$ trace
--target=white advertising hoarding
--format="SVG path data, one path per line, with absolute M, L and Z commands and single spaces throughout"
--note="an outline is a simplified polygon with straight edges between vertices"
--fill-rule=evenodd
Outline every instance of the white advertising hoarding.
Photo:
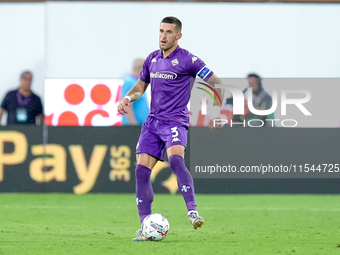
M 45 116 L 47 125 L 56 126 L 121 126 L 122 118 L 117 112 L 117 107 L 121 97 L 120 93 L 123 83 L 123 79 L 45 79 Z

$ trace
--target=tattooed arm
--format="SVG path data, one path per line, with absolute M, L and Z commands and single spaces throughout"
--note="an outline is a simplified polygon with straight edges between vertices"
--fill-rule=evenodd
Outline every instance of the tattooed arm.
M 123 115 L 127 114 L 128 109 L 131 107 L 131 103 L 129 102 L 133 102 L 140 98 L 146 90 L 149 84 L 144 82 L 139 79 L 138 79 L 137 83 L 129 90 L 124 98 L 123 98 L 118 106 L 118 112 Z
M 209 127 L 211 131 L 212 131 L 221 127 L 222 125 L 220 120 L 220 117 L 214 117 L 210 119 L 209 123 Z M 210 84 L 214 88 L 216 84 L 220 84 L 222 83 L 220 79 L 214 74 L 208 79 L 207 83 Z M 221 108 L 222 106 L 216 94 L 214 94 L 214 96 L 216 104 L 214 102 L 214 107 L 217 108 L 218 112 L 218 116 Z M 220 97 L 223 104 L 224 97 L 223 99 L 224 93 L 224 89 L 222 88 L 215 88 L 216 90 L 216 91 Z M 215 108 L 214 110 L 216 110 Z
M 218 93 L 220 97 L 222 102 L 223 102 L 224 90 L 223 88 L 215 88 L 215 85 L 216 84 L 220 84 L 222 83 L 220 79 L 214 74 L 208 79 L 207 83 L 211 85 L 213 87 L 214 87 L 217 93 Z M 222 106 L 216 94 L 214 94 L 214 97 L 217 104 L 216 106 L 222 107 L 220 106 Z

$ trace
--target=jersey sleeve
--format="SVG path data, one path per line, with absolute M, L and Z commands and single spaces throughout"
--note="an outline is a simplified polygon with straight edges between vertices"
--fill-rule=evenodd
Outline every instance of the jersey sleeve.
M 140 78 L 139 79 L 144 82 L 146 83 L 150 83 L 150 74 L 149 70 L 151 55 L 153 54 L 150 54 L 146 59 L 144 62 L 143 67 L 143 68 L 140 74 Z
M 188 72 L 203 79 L 205 81 L 206 81 L 214 74 L 212 70 L 209 68 L 207 66 L 200 58 L 190 53 L 188 55 L 189 57 L 186 64 L 187 64 Z

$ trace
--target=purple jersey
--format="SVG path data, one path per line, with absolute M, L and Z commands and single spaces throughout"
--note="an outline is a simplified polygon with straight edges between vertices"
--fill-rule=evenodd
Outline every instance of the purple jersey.
M 168 57 L 164 58 L 161 49 L 153 52 L 147 57 L 144 63 L 142 71 L 140 75 L 140 80 L 147 83 L 151 83 L 151 103 L 149 116 L 151 116 L 161 120 L 170 121 L 176 121 L 186 126 L 189 126 L 189 113 L 187 107 L 190 97 L 190 92 L 195 80 L 196 75 L 206 81 L 213 75 L 212 71 L 206 67 L 205 63 L 199 58 L 188 52 L 188 51 L 177 46 L 177 47 Z

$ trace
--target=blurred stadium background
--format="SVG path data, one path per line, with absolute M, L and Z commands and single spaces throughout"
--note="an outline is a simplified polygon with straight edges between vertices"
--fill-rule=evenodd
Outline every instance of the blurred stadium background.
M 107 253 L 115 248 L 97 241 L 98 245 L 106 245 L 105 250 L 86 250 L 77 240 L 58 239 L 58 249 L 51 243 L 45 251 L 47 240 L 31 245 L 22 242 L 14 249 L 13 243 L 21 230 L 30 235 L 29 228 L 22 227 L 25 217 L 35 217 L 34 211 L 46 216 L 40 228 L 32 230 L 36 234 L 49 226 L 48 210 L 64 208 L 60 215 L 72 218 L 73 206 L 86 211 L 86 206 L 101 206 L 117 217 L 124 217 L 123 204 L 130 199 L 127 211 L 134 213 L 130 218 L 137 216 L 134 206 L 134 188 L 135 148 L 141 127 L 121 127 L 121 119 L 116 110 L 124 77 L 130 72 L 133 59 L 144 58 L 158 47 L 158 31 L 160 19 L 170 15 L 178 17 L 183 22 L 183 38 L 179 41 L 180 46 L 201 57 L 219 77 L 244 79 L 249 72 L 259 73 L 264 79 L 264 86 L 270 91 L 270 78 L 306 78 L 321 81 L 315 85 L 314 104 L 331 108 L 330 112 L 312 122 L 307 122 L 296 129 L 228 129 L 228 142 L 234 146 L 226 156 L 252 162 L 252 155 L 266 154 L 266 159 L 275 159 L 273 164 L 290 164 L 289 153 L 300 155 L 304 163 L 321 162 L 337 165 L 340 140 L 338 133 L 340 120 L 338 99 L 340 71 L 340 6 L 338 0 L 224 1 L 0 1 L 0 96 L 2 100 L 8 90 L 14 89 L 19 83 L 19 74 L 26 69 L 33 71 L 32 90 L 43 99 L 46 121 L 46 126 L 6 126 L 4 117 L 0 129 L 0 192 L 1 210 L 0 238 L 3 242 L 0 254 L 79 254 L 71 249 L 73 242 L 82 254 Z M 334 235 L 319 239 L 311 234 L 302 241 L 287 239 L 283 248 L 275 245 L 286 232 L 269 242 L 269 248 L 255 247 L 245 232 L 240 238 L 253 249 L 254 253 L 240 245 L 231 249 L 231 254 L 272 254 L 276 253 L 325 254 L 336 254 L 339 225 L 333 221 L 339 210 L 339 195 L 304 197 L 297 194 L 340 194 L 339 178 L 235 178 L 195 178 L 196 192 L 200 194 L 296 194 L 276 199 L 275 196 L 256 197 L 253 205 L 251 197 L 239 197 L 250 208 L 245 214 L 237 202 L 230 202 L 234 218 L 241 213 L 245 217 L 257 210 L 269 215 L 274 212 L 304 213 L 312 226 L 320 227 L 319 233 L 327 233 L 327 227 Z M 175 178 L 166 162 L 157 165 L 152 174 L 154 190 L 160 197 L 174 195 L 178 190 Z M 99 194 L 97 198 L 88 194 L 88 202 L 79 202 L 76 196 L 70 200 L 51 195 L 45 198 L 32 194 L 14 198 L 6 193 L 40 193 L 110 193 L 112 199 Z M 216 201 L 203 209 L 211 218 L 220 217 L 216 209 L 220 202 L 238 201 L 238 197 L 216 196 L 212 198 L 197 197 L 201 202 Z M 126 217 L 121 223 L 117 218 L 119 229 L 128 240 L 137 223 Z M 91 232 L 75 228 L 73 237 L 85 235 L 90 241 L 93 235 L 104 230 L 89 226 Z M 230 230 L 226 230 L 230 247 L 239 241 Z M 265 235 L 272 236 L 278 229 L 260 233 L 260 244 L 267 242 Z M 205 127 L 197 127 L 194 119 L 190 127 L 205 136 Z M 334 79 L 333 87 L 323 87 L 322 79 Z M 175 217 L 177 212 L 169 210 L 170 221 L 180 226 Z M 287 215 L 281 215 L 278 225 L 290 222 Z M 286 231 L 292 231 L 302 220 L 287 225 Z M 135 254 L 134 247 L 127 251 L 120 247 L 117 251 Z M 104 207 L 111 201 L 117 201 L 118 207 Z M 311 212 L 323 213 L 320 222 Z M 216 253 L 229 254 L 215 249 L 213 241 L 210 248 Z M 261 213 L 262 227 L 266 227 L 266 217 Z M 114 223 L 110 226 L 103 231 L 111 234 Z M 298 207 L 309 198 L 308 207 Z M 182 234 L 177 228 L 175 236 L 179 240 Z M 219 145 L 218 149 L 223 152 L 227 145 Z M 125 198 L 116 193 L 130 193 Z M 101 216 L 102 210 L 90 212 Z M 191 157 L 187 157 L 185 162 L 190 166 Z M 253 221 L 261 225 L 260 216 Z M 232 223 L 233 229 L 239 229 L 239 225 Z M 61 219 L 54 217 L 56 226 Z M 181 200 L 178 195 L 169 199 Z M 317 202 L 320 198 L 328 203 Z M 85 95 L 79 99 L 79 92 Z M 190 251 L 196 251 L 197 244 Z M 23 214 L 15 214 L 19 209 Z M 128 223 L 128 232 L 124 227 Z M 191 153 L 190 145 L 187 154 Z
M 72 163 L 72 146 L 83 146 L 83 153 L 78 155 L 88 162 L 96 147 L 105 144 L 97 172 L 92 178 L 102 177 L 105 185 L 100 182 L 101 178 L 92 180 L 92 187 L 85 192 L 116 191 L 133 192 L 133 173 L 135 164 L 134 151 L 140 127 L 120 127 L 121 119 L 116 110 L 124 77 L 131 71 L 132 62 L 137 58 L 145 58 L 148 53 L 158 48 L 158 25 L 163 16 L 172 15 L 180 17 L 183 23 L 183 37 L 180 41 L 181 46 L 200 56 L 220 78 L 238 78 L 242 87 L 246 86 L 246 76 L 250 71 L 262 74 L 264 87 L 269 91 L 275 78 L 309 78 L 304 86 L 312 91 L 313 116 L 312 121 L 300 122 L 298 127 L 307 128 L 324 127 L 312 130 L 313 137 L 324 137 L 329 128 L 339 127 L 340 119 L 337 111 L 340 107 L 337 95 L 340 67 L 340 34 L 336 32 L 340 23 L 340 5 L 327 1 L 293 2 L 289 1 L 271 2 L 157 2 L 74 1 L 0 2 L 0 32 L 2 36 L 0 43 L 1 56 L 0 61 L 0 95 L 2 99 L 8 90 L 15 88 L 19 82 L 19 74 L 28 68 L 34 74 L 32 88 L 43 99 L 47 127 L 27 127 L 3 126 L 1 143 L 2 153 L 0 191 L 16 191 L 72 191 L 71 177 L 76 178 L 72 182 L 79 182 L 79 175 L 74 174 L 76 166 Z M 286 148 L 278 141 L 274 150 L 268 151 L 270 158 L 300 144 L 293 130 L 284 135 L 282 130 L 262 130 L 249 129 L 242 131 L 231 130 L 227 133 L 240 132 L 238 141 L 233 142 L 236 155 L 228 154 L 230 159 L 245 150 L 244 140 L 251 144 L 262 143 L 262 150 L 272 143 L 270 139 L 255 140 L 259 131 L 261 138 L 274 131 L 273 136 L 285 141 L 293 138 L 292 143 L 286 143 Z M 218 192 L 294 192 L 283 180 L 275 180 L 284 184 L 277 186 L 272 180 L 266 185 L 251 184 L 256 180 L 225 180 L 220 180 L 224 188 Z M 57 144 L 64 158 L 56 159 L 62 167 L 58 169 L 64 173 L 62 179 L 50 178 L 44 179 L 48 171 L 42 169 L 46 163 L 43 151 L 33 147 L 44 143 Z M 325 179 L 319 182 L 315 179 L 301 180 L 295 186 L 297 192 L 339 192 L 339 186 L 327 185 L 335 179 Z M 10 154 L 18 148 L 13 142 L 15 138 L 6 136 L 10 130 L 23 134 L 22 140 L 27 141 L 27 146 L 16 156 Z M 41 160 L 41 181 L 36 182 L 28 168 L 38 166 L 35 160 Z M 190 126 L 203 125 L 192 116 Z M 25 178 L 8 178 L 18 173 Z M 310 183 L 317 183 L 319 189 L 311 188 Z M 320 148 L 320 143 L 304 149 Z M 85 129 L 81 126 L 105 126 Z M 68 136 L 58 137 L 68 129 Z M 160 184 L 162 191 L 169 192 L 164 186 Z M 206 186 L 202 192 L 212 192 Z M 53 126 L 79 126 L 71 128 Z M 337 142 L 333 136 L 329 142 Z M 329 85 L 325 80 L 335 81 Z M 309 157 L 305 163 L 312 163 Z M 162 169 L 170 169 L 163 164 Z M 116 185 L 126 188 L 116 189 Z M 256 181 L 269 182 L 264 179 Z M 330 112 L 322 112 L 323 108 Z M 336 151 L 335 147 L 328 151 Z M 289 180 L 290 184 L 297 180 Z M 227 182 L 235 182 L 234 186 Z

